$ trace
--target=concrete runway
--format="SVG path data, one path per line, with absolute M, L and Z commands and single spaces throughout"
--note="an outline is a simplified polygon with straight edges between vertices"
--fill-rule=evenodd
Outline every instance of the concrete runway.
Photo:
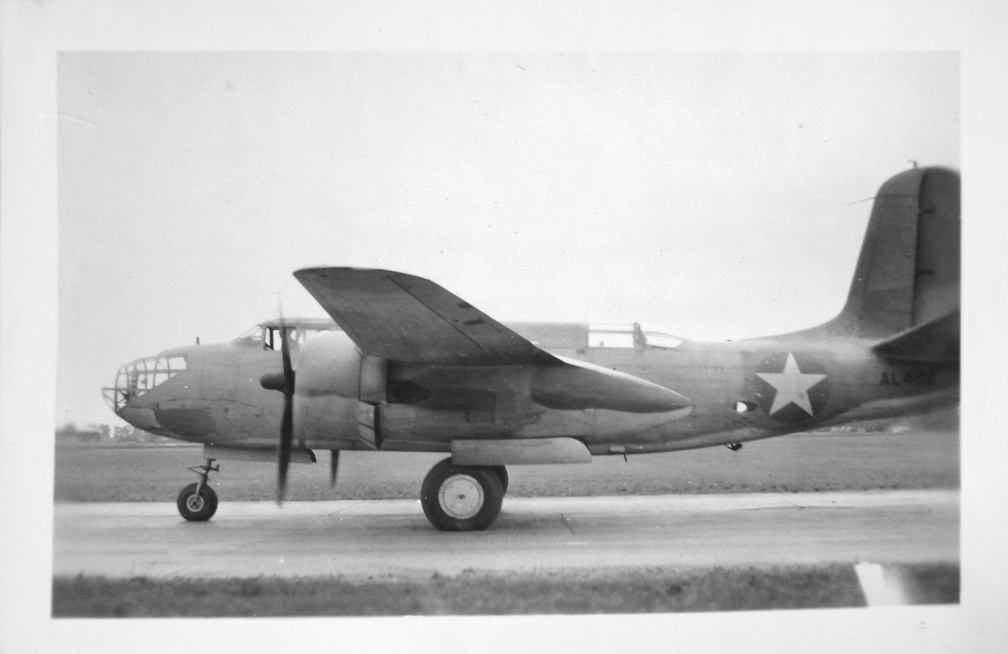
M 677 567 L 875 562 L 880 563 L 953 562 L 959 561 L 959 494 L 956 490 L 552 498 L 506 498 L 501 516 L 487 532 L 441 533 L 429 525 L 417 500 L 290 502 L 279 508 L 268 502 L 222 502 L 215 517 L 208 523 L 186 523 L 177 513 L 173 503 L 55 504 L 53 574 L 170 577 L 365 575 L 450 575 L 465 571 L 542 571 L 654 566 Z

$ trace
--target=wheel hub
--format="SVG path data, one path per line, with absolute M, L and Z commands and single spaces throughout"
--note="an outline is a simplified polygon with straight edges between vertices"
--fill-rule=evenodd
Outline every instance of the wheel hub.
M 194 512 L 198 512 L 202 510 L 204 506 L 204 499 L 198 494 L 193 494 L 187 498 L 186 502 L 186 506 L 190 511 Z
M 444 512 L 455 519 L 469 519 L 478 514 L 484 503 L 484 495 L 482 487 L 477 480 L 468 475 L 456 474 L 446 479 L 442 484 L 439 491 L 439 503 Z

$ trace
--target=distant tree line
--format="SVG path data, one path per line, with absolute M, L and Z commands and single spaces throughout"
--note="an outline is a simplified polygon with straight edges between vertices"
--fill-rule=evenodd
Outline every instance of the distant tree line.
M 67 422 L 55 430 L 56 441 L 66 443 L 72 442 L 83 443 L 107 443 L 138 444 L 171 442 L 171 439 L 137 429 L 130 425 L 112 427 L 106 424 L 91 425 L 81 428 L 71 422 Z
M 811 431 L 822 433 L 853 433 L 857 434 L 882 432 L 897 433 L 903 433 L 909 431 L 929 430 L 944 431 L 958 431 L 959 425 L 959 407 L 943 407 L 926 413 L 907 417 L 870 420 L 835 426 L 818 428 Z

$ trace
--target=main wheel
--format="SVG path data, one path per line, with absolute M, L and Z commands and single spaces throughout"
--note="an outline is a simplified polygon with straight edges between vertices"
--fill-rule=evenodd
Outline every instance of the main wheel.
M 502 491 L 505 495 L 508 489 L 509 477 L 508 472 L 505 466 L 501 465 L 493 466 L 493 470 L 497 473 L 500 478 L 502 486 Z
M 421 501 L 424 512 L 431 524 L 442 531 L 459 531 L 482 530 L 490 526 L 499 514 L 503 498 L 501 478 L 492 467 L 468 466 L 456 466 L 449 457 L 435 465 L 426 476 L 421 489 Z
M 208 484 L 204 483 L 200 486 L 198 495 L 196 491 L 198 484 L 194 483 L 183 488 L 177 497 L 177 508 L 182 517 L 189 521 L 207 521 L 213 516 L 217 508 L 218 500 L 216 493 Z

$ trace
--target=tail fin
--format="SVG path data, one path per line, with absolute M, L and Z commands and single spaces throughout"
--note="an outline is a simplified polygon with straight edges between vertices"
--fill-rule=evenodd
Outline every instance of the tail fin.
M 934 167 L 912 169 L 895 175 L 883 184 L 876 195 L 866 234 L 847 301 L 841 313 L 826 326 L 831 333 L 868 338 L 884 338 L 939 319 L 959 309 L 960 273 L 960 177 L 956 171 Z

